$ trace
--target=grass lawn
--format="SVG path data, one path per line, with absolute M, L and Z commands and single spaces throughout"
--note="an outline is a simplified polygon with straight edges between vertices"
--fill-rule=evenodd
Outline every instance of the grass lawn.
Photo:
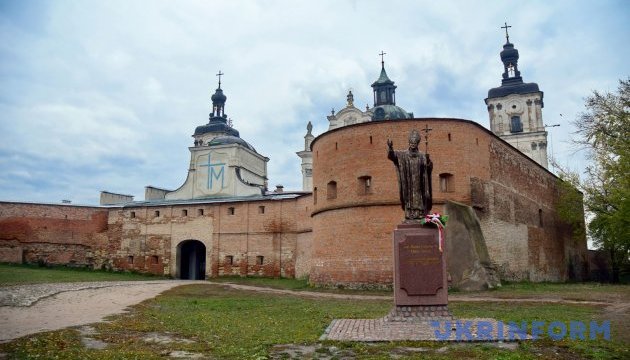
M 630 298 L 630 285 L 604 284 L 591 282 L 587 283 L 539 283 L 523 282 L 509 283 L 503 284 L 500 288 L 490 291 L 475 293 L 481 296 L 492 296 L 504 298 L 532 298 L 544 296 L 546 298 L 560 298 L 570 300 L 597 301 L 628 301 Z
M 225 282 L 246 285 L 266 287 L 278 289 L 284 289 L 298 291 L 311 291 L 331 293 L 348 294 L 379 295 L 393 295 L 392 291 L 373 289 L 360 289 L 337 288 L 315 287 L 308 284 L 308 279 L 295 279 L 275 278 L 255 277 L 228 276 L 224 277 L 207 279 L 212 282 Z
M 58 267 L 40 267 L 36 265 L 20 265 L 0 263 L 0 286 L 30 284 L 60 282 L 78 282 L 101 281 L 120 281 L 143 280 L 154 280 L 161 279 L 163 277 L 133 273 L 100 271 L 76 268 Z
M 498 348 L 492 344 L 448 344 L 437 342 L 395 342 L 373 343 L 318 341 L 319 337 L 333 318 L 376 318 L 384 316 L 390 309 L 391 301 L 318 299 L 235 290 L 215 285 L 189 285 L 173 289 L 135 307 L 131 313 L 114 317 L 111 322 L 96 325 L 97 334 L 90 337 L 109 343 L 104 350 L 87 349 L 82 345 L 80 334 L 75 330 L 54 331 L 23 338 L 0 346 L 0 352 L 4 352 L 8 358 L 111 359 L 137 359 L 165 358 L 174 351 L 187 351 L 194 354 L 202 354 L 210 358 L 249 359 L 283 358 L 283 352 L 276 346 L 286 344 L 316 348 L 310 356 L 317 355 L 340 358 L 344 356 L 375 359 L 389 359 L 392 353 L 404 358 L 450 359 L 455 358 L 484 359 L 532 359 L 536 358 L 559 359 L 624 359 L 630 357 L 629 341 L 616 340 L 617 334 L 613 325 L 612 341 L 597 340 L 593 341 L 554 341 L 547 339 L 520 343 L 515 349 Z M 562 321 L 576 320 L 588 322 L 593 319 L 600 321 L 606 319 L 607 313 L 602 307 L 567 304 L 513 304 L 505 302 L 460 303 L 453 302 L 448 305 L 456 317 L 492 317 L 505 321 L 557 320 Z M 147 341 L 147 337 L 155 337 L 156 333 L 167 338 L 170 342 Z M 409 348 L 422 348 L 420 352 L 409 352 Z

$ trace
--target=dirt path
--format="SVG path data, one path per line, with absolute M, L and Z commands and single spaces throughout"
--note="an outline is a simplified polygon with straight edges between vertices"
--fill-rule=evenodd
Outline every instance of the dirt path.
M 128 307 L 154 297 L 167 290 L 180 285 L 201 282 L 168 280 L 164 281 L 112 283 L 96 283 L 92 286 L 72 287 L 67 284 L 47 284 L 30 286 L 31 293 L 44 294 L 39 298 L 31 302 L 31 306 L 0 306 L 0 342 L 4 342 L 24 336 L 44 331 L 56 330 L 68 327 L 88 324 L 101 321 L 108 316 L 125 312 Z M 27 296 L 29 286 L 2 288 L 2 293 L 19 293 L 23 296 Z M 54 293 L 55 285 L 61 290 Z

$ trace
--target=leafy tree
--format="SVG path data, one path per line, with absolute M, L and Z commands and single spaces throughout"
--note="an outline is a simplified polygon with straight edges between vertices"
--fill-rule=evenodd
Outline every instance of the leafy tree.
M 581 183 L 574 177 L 568 179 L 584 193 L 584 205 L 587 211 L 591 213 L 592 217 L 588 225 L 588 232 L 596 246 L 609 252 L 611 257 L 613 274 L 613 282 L 618 282 L 620 269 L 629 264 L 630 246 L 630 78 L 620 81 L 617 93 L 594 91 L 592 95 L 585 99 L 586 111 L 580 114 L 573 124 L 577 127 L 575 143 L 587 149 L 591 163 L 587 166 L 584 179 Z

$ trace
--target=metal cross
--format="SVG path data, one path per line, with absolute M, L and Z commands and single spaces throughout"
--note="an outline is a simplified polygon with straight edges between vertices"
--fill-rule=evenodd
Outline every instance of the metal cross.
M 221 85 L 221 76 L 225 74 L 221 72 L 221 70 L 219 70 L 219 72 L 215 75 L 219 77 L 219 89 Z
M 425 124 L 425 128 L 420 130 L 424 132 L 425 132 L 425 153 L 428 153 L 428 144 L 429 132 L 433 130 L 432 129 L 428 127 L 428 124 Z
M 386 55 L 386 53 L 382 50 L 380 54 L 379 55 L 381 56 L 382 60 L 382 66 L 384 66 L 384 55 Z
M 505 26 L 504 26 L 500 28 L 505 29 L 506 35 L 506 39 L 507 43 L 509 43 L 509 39 L 508 28 L 510 28 L 513 26 L 509 26 L 508 27 L 507 22 L 505 22 Z

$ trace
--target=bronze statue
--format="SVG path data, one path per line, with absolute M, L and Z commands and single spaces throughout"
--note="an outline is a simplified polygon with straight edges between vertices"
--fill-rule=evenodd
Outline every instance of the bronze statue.
M 393 150 L 393 142 L 389 139 L 387 140 L 388 150 L 388 158 L 396 165 L 398 178 L 401 205 L 405 213 L 405 222 L 414 222 L 419 221 L 427 215 L 431 209 L 432 205 L 432 193 L 431 174 L 433 165 L 428 154 L 421 152 L 418 147 L 420 142 L 420 133 L 414 129 L 409 136 L 409 149 L 406 151 L 397 151 Z

